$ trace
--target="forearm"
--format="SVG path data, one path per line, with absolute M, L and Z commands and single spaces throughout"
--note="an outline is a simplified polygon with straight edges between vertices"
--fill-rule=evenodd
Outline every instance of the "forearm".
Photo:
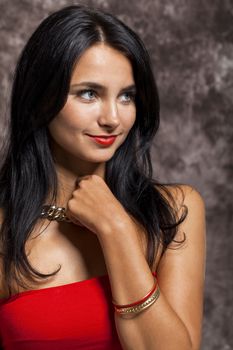
M 161 293 L 157 302 L 137 316 L 131 319 L 124 319 L 115 314 L 115 322 L 119 337 L 124 350 L 165 350 L 189 350 L 193 349 L 187 329 L 171 308 L 164 297 Z
M 148 293 L 151 289 L 154 283 L 154 279 L 143 253 L 141 245 L 135 230 L 131 227 L 127 228 L 123 227 L 121 228 L 117 227 L 107 234 L 103 234 L 99 237 L 109 275 L 112 291 L 112 296 L 115 302 L 119 304 L 126 304 L 138 300 Z M 124 350 L 153 350 L 168 350 L 172 349 L 187 350 L 192 349 L 190 338 L 187 330 L 185 326 L 166 300 L 162 290 L 159 299 L 150 307 L 132 318 L 124 318 L 115 313 L 115 322 L 119 337 Z

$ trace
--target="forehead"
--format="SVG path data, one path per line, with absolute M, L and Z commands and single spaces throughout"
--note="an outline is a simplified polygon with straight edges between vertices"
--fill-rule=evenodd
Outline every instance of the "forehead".
M 98 80 L 99 82 L 104 80 L 109 81 L 109 80 L 121 83 L 134 83 L 133 72 L 131 63 L 128 58 L 118 51 L 105 44 L 101 43 L 93 46 L 89 48 L 85 51 L 77 62 L 74 69 L 72 76 L 71 83 L 75 83 L 79 82 L 84 79 L 89 81 L 93 81 Z

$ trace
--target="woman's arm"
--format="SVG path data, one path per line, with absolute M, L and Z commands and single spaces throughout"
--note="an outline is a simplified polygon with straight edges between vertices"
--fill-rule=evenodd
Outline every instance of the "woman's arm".
M 133 318 L 123 318 L 116 313 L 115 322 L 119 337 L 124 350 L 199 350 L 201 335 L 201 330 L 205 260 L 205 214 L 203 201 L 199 193 L 187 186 L 183 186 L 184 196 L 184 203 L 188 208 L 188 214 L 184 222 L 180 225 L 176 240 L 182 239 L 185 231 L 186 239 L 184 244 L 178 246 L 173 242 L 170 247 L 175 249 L 167 249 L 160 261 L 157 269 L 159 286 L 161 293 L 157 301 L 151 306 Z M 113 299 L 118 304 L 127 304 L 139 300 L 150 291 L 154 283 L 154 279 L 145 257 L 145 252 L 135 223 L 109 189 L 103 179 L 95 175 L 83 177 L 79 183 L 79 187 L 74 191 L 72 199 L 68 203 L 68 213 L 70 217 L 88 228 L 97 235 L 101 245 L 109 275 Z
M 185 231 L 186 239 L 185 244 L 179 245 L 173 243 L 160 260 L 157 271 L 158 275 L 158 281 L 161 293 L 159 299 L 145 311 L 130 319 L 126 319 L 116 314 L 115 319 L 117 331 L 124 350 L 136 349 L 141 350 L 180 350 L 199 349 L 201 337 L 204 275 L 205 267 L 205 214 L 203 201 L 199 193 L 188 186 L 184 186 L 185 196 L 184 203 L 188 208 L 188 214 L 184 223 L 180 225 L 176 240 L 182 239 Z M 99 236 L 110 278 L 113 298 L 118 304 L 126 304 L 141 298 L 152 288 L 154 281 L 143 253 L 135 230 L 130 226 L 118 224 L 107 233 Z

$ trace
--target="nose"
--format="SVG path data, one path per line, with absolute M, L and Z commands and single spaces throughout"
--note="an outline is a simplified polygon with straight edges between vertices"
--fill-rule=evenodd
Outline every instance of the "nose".
M 109 101 L 107 101 L 103 102 L 101 110 L 98 121 L 100 126 L 103 126 L 108 128 L 115 129 L 119 124 L 120 123 L 119 118 L 119 113 L 118 109 L 117 102 L 113 100 Z

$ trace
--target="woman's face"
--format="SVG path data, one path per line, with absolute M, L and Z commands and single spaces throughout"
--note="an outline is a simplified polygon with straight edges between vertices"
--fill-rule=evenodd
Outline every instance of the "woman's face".
M 136 90 L 131 63 L 122 53 L 102 43 L 93 46 L 86 50 L 77 63 L 73 72 L 67 101 L 63 108 L 48 126 L 52 141 L 52 148 L 55 156 L 61 154 L 69 156 L 74 156 L 76 161 L 81 160 L 81 161 L 98 163 L 108 161 L 126 138 L 135 121 L 136 116 L 135 97 Z M 112 135 L 117 137 L 109 139 L 105 137 L 101 139 L 93 138 L 93 136 L 110 136 Z

